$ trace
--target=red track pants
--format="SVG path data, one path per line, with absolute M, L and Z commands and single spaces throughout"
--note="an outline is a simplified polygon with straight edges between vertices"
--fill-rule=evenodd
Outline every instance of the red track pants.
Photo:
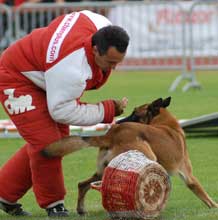
M 12 203 L 18 201 L 32 186 L 38 203 L 40 207 L 45 208 L 50 204 L 60 200 L 63 200 L 66 192 L 65 191 L 61 161 L 62 158 L 49 159 L 44 157 L 39 152 L 49 144 L 65 136 L 69 136 L 69 126 L 60 124 L 53 121 L 48 112 L 46 100 L 46 92 L 36 86 L 30 81 L 19 73 L 7 72 L 4 68 L 0 66 L 0 100 L 7 113 L 16 126 L 19 132 L 26 141 L 27 143 L 14 154 L 0 169 L 0 197 Z

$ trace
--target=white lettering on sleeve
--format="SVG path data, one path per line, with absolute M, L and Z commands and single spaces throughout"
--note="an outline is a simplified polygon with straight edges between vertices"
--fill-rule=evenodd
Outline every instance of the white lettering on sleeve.
M 70 14 L 67 14 L 61 22 L 52 36 L 51 40 L 50 40 L 47 52 L 46 61 L 47 63 L 51 63 L 55 61 L 57 58 L 58 57 L 61 46 L 64 40 L 64 39 L 77 20 L 79 16 L 80 13 L 78 12 L 74 12 Z

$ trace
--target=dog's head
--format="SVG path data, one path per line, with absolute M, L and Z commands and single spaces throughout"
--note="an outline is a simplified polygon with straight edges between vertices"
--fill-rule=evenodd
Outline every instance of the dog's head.
M 165 108 L 170 105 L 171 99 L 171 97 L 169 97 L 165 99 L 160 98 L 155 100 L 151 103 L 149 104 L 145 104 L 135 108 L 131 115 L 128 116 L 116 122 L 118 124 L 125 122 L 137 122 L 145 124 L 149 124 L 153 118 L 159 114 L 160 112 L 160 108 Z

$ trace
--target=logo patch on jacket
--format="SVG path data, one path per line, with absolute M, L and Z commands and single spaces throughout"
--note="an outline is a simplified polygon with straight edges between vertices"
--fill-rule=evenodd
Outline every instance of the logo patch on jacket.
M 18 97 L 14 97 L 14 93 L 15 89 L 6 89 L 5 91 L 4 89 L 4 94 L 9 96 L 7 100 L 5 100 L 4 105 L 5 107 L 11 115 L 16 114 L 25 113 L 23 112 L 30 111 L 36 109 L 36 107 L 32 105 L 32 96 L 30 95 L 22 95 Z

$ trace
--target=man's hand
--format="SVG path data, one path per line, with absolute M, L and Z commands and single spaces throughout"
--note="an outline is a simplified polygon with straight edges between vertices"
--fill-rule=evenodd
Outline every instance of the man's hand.
M 113 100 L 115 105 L 115 116 L 119 116 L 120 115 L 124 112 L 124 107 L 125 109 L 128 103 L 128 99 L 125 97 L 123 97 L 122 100 Z

